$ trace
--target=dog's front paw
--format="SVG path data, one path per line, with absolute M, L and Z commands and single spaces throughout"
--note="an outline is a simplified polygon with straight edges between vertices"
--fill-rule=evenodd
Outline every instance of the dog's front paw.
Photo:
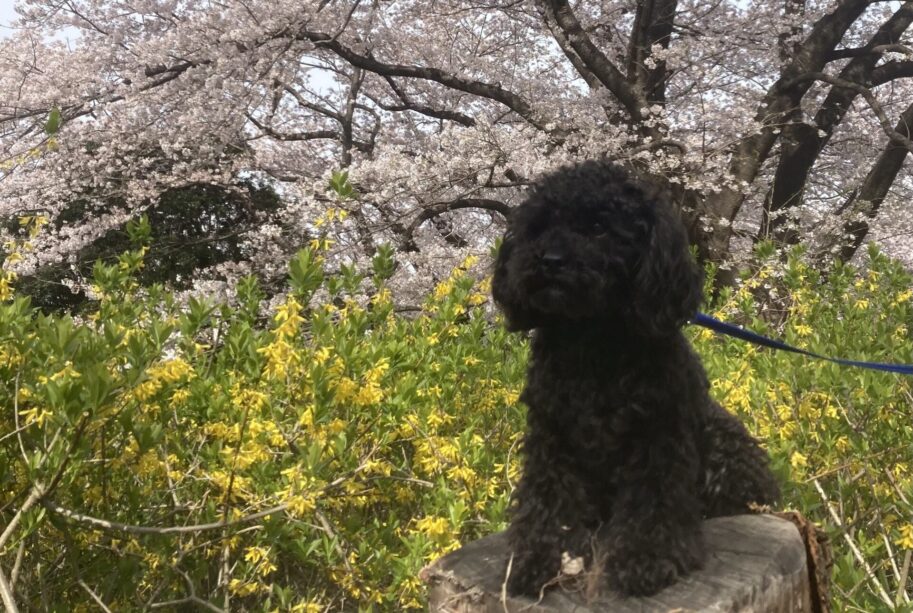
M 614 558 L 608 562 L 606 569 L 608 583 L 611 588 L 627 596 L 650 596 L 673 584 L 681 575 L 678 564 L 667 558 L 638 553 L 622 557 Z
M 529 555 L 519 556 L 515 555 L 506 568 L 505 572 L 509 573 L 507 577 L 507 588 L 509 595 L 538 597 L 544 587 L 558 576 L 560 569 L 560 560 L 550 560 L 548 556 L 537 556 Z

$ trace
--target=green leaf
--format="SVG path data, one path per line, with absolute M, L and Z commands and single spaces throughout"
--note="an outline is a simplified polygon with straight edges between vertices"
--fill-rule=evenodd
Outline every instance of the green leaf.
M 332 174 L 329 185 L 331 191 L 335 192 L 340 199 L 345 200 L 358 196 L 348 179 L 348 171 L 334 171 Z
M 289 263 L 289 274 L 291 286 L 296 295 L 306 300 L 322 285 L 324 277 L 320 260 L 311 250 L 306 248 L 299 251 Z
M 372 268 L 374 275 L 374 284 L 378 287 L 392 276 L 395 270 L 394 250 L 392 246 L 388 244 L 383 244 L 378 247 L 377 252 L 372 260 Z
M 45 124 L 44 129 L 47 135 L 53 135 L 58 131 L 62 121 L 61 110 L 57 107 L 53 107 Z
M 136 249 L 149 244 L 151 240 L 152 232 L 151 224 L 147 215 L 143 214 L 137 219 L 132 219 L 127 222 L 126 227 L 126 231 L 131 242 Z

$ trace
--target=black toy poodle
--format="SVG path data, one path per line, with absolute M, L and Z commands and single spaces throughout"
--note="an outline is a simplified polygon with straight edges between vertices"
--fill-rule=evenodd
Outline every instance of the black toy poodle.
M 702 564 L 701 518 L 749 512 L 750 504 L 769 505 L 778 501 L 779 487 L 769 468 L 767 455 L 739 421 L 709 396 L 707 374 L 680 329 L 700 306 L 703 275 L 689 252 L 685 229 L 664 192 L 636 180 L 615 164 L 590 161 L 560 169 L 538 180 L 525 202 L 514 211 L 494 266 L 493 295 L 511 330 L 533 330 L 531 363 L 522 399 L 528 407 L 523 473 L 513 497 L 509 535 L 513 557 L 507 582 L 510 593 L 534 595 L 560 573 L 562 554 L 592 562 L 595 541 L 605 552 L 599 556 L 610 588 L 627 595 L 652 595 Z

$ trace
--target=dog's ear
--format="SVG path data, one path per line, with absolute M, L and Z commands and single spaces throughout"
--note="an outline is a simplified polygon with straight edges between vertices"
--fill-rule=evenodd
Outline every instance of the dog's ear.
M 658 201 L 655 208 L 655 219 L 646 249 L 643 253 L 634 277 L 630 317 L 643 335 L 654 337 L 666 336 L 673 333 L 698 311 L 702 299 L 703 277 L 701 270 L 689 251 L 687 235 L 681 222 L 677 215 L 666 202 Z
M 509 331 L 523 331 L 532 329 L 535 325 L 532 315 L 528 310 L 523 307 L 519 289 L 514 285 L 514 281 L 509 272 L 509 263 L 513 249 L 513 239 L 509 230 L 505 235 L 497 254 L 492 281 L 492 296 L 504 315 L 506 327 Z

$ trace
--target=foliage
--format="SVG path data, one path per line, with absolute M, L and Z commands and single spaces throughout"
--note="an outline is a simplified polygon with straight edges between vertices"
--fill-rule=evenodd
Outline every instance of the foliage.
M 246 610 L 399 610 L 422 607 L 423 597 L 417 574 L 422 565 L 464 542 L 503 528 L 508 496 L 518 468 L 517 448 L 524 415 L 517 401 L 526 361 L 526 345 L 489 320 L 487 280 L 474 278 L 474 262 L 466 261 L 430 294 L 420 313 L 412 317 L 395 314 L 386 281 L 393 268 L 391 249 L 379 248 L 370 279 L 349 268 L 327 275 L 321 250 L 303 249 L 289 264 L 289 292 L 265 324 L 259 319 L 263 293 L 249 276 L 239 283 L 237 308 L 193 298 L 184 309 L 158 285 L 143 289 L 134 278 L 143 266 L 147 232 L 132 224 L 135 247 L 112 264 L 96 263 L 94 276 L 99 303 L 84 319 L 42 314 L 5 288 L 0 305 L 0 484 L 0 516 L 7 529 L 0 539 L 0 569 L 16 574 L 14 594 L 22 607 L 39 610 L 88 610 L 96 597 L 114 610 L 144 610 L 157 603 L 200 604 Z M 764 437 L 785 485 L 787 504 L 827 524 L 835 538 L 837 603 L 842 610 L 884 610 L 899 588 L 895 570 L 913 550 L 910 383 L 904 378 L 810 361 L 689 329 L 707 364 L 715 395 Z M 868 271 L 838 265 L 824 279 L 795 254 L 785 266 L 772 261 L 713 303 L 713 312 L 824 353 L 913 362 L 908 339 L 913 281 L 898 265 L 872 250 Z M 843 538 L 842 527 L 874 574 L 871 578 Z M 328 301 L 314 300 L 316 291 L 327 291 Z
M 121 213 L 85 214 L 41 237 L 40 249 L 25 258 L 20 272 L 68 260 L 83 247 L 145 210 L 150 216 L 169 191 L 203 183 L 230 190 L 251 177 L 273 184 L 283 203 L 271 222 L 247 226 L 239 238 L 264 270 L 279 272 L 333 203 L 321 197 L 328 168 L 347 168 L 355 185 L 342 239 L 328 258 L 349 259 L 367 268 L 376 245 L 387 242 L 413 249 L 395 281 L 427 291 L 468 251 L 482 254 L 527 183 L 556 165 L 605 155 L 643 171 L 675 191 L 703 259 L 725 259 L 734 231 L 784 241 L 813 240 L 824 250 L 853 236 L 843 256 L 848 260 L 879 216 L 904 247 L 908 216 L 888 209 L 909 202 L 911 185 L 902 169 L 910 147 L 908 126 L 913 122 L 909 36 L 913 4 L 864 0 L 654 0 L 479 2 L 475 0 L 405 0 L 395 3 L 226 0 L 215 5 L 187 0 L 70 0 L 18 0 L 16 30 L 0 46 L 0 217 L 44 209 L 54 220 L 70 206 L 76 193 L 97 204 L 122 203 Z
M 241 280 L 237 310 L 192 299 L 185 312 L 158 286 L 143 291 L 133 277 L 142 269 L 145 247 L 139 246 L 112 264 L 97 263 L 94 272 L 99 307 L 82 321 L 37 313 L 25 299 L 8 297 L 0 308 L 0 397 L 5 410 L 0 465 L 4 525 L 36 494 L 42 501 L 20 515 L 18 529 L 2 550 L 10 559 L 23 555 L 16 591 L 21 603 L 35 609 L 91 602 L 88 588 L 115 610 L 139 609 L 157 602 L 207 600 L 221 605 L 229 596 L 241 608 L 308 611 L 378 605 L 389 610 L 417 607 L 423 598 L 416 571 L 433 556 L 503 526 L 509 473 L 516 470 L 516 454 L 509 458 L 522 416 L 517 400 L 524 356 L 499 328 L 491 328 L 481 308 L 488 290 L 467 273 L 471 260 L 452 274 L 414 319 L 395 317 L 384 280 L 392 268 L 390 249 L 378 251 L 369 301 L 359 304 L 363 280 L 350 269 L 325 279 L 319 252 L 304 250 L 290 264 L 291 291 L 266 327 L 257 324 L 262 293 L 252 277 Z M 309 297 L 321 286 L 330 292 L 330 304 L 308 307 Z M 141 240 L 145 235 L 132 225 L 130 233 Z M 92 517 L 120 524 L 106 527 Z
M 242 239 L 243 234 L 262 221 L 262 216 L 274 212 L 279 206 L 279 199 L 272 189 L 246 181 L 232 189 L 210 184 L 194 184 L 167 190 L 160 195 L 156 206 L 150 207 L 144 217 L 151 226 L 145 258 L 146 265 L 137 274 L 137 280 L 143 285 L 162 283 L 176 289 L 189 289 L 199 272 L 227 262 L 232 263 L 245 262 L 253 253 Z M 91 277 L 94 262 L 100 259 L 110 262 L 130 246 L 131 239 L 127 231 L 128 223 L 124 222 L 75 251 L 67 261 L 42 265 L 30 274 L 22 275 L 17 286 L 20 294 L 30 297 L 33 305 L 47 312 L 77 312 L 86 307 L 89 297 L 82 281 Z M 56 231 L 68 225 L 77 224 L 87 216 L 97 216 L 118 208 L 118 203 L 110 202 L 92 205 L 90 198 L 74 199 L 49 226 Z M 11 217 L 9 226 L 16 224 L 16 217 Z
M 691 330 L 710 376 L 713 395 L 743 420 L 766 444 L 785 483 L 785 504 L 828 526 L 835 552 L 835 597 L 839 610 L 880 611 L 911 591 L 908 575 L 902 588 L 898 584 L 905 562 L 908 566 L 913 548 L 913 469 L 910 450 L 913 446 L 913 399 L 910 380 L 903 376 L 843 366 L 759 347 L 703 330 Z M 913 278 L 898 264 L 871 247 L 866 271 L 838 264 L 823 275 L 809 266 L 798 250 L 783 265 L 771 259 L 746 278 L 737 290 L 725 290 L 713 307 L 714 315 L 826 356 L 885 362 L 913 363 L 913 348 L 908 337 L 913 315 Z M 854 555 L 847 542 L 853 541 L 861 556 Z M 868 577 L 866 564 L 875 572 Z

